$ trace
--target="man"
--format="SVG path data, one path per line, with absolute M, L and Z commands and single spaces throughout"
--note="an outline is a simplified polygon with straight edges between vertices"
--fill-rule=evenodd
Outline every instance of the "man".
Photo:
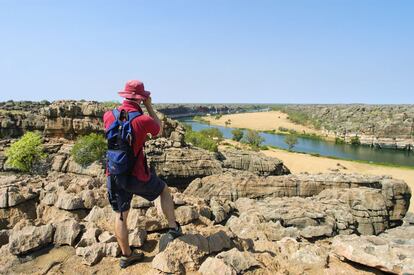
M 122 251 L 120 263 L 122 269 L 141 259 L 144 255 L 135 251 L 129 247 L 127 220 L 130 205 L 133 195 L 138 195 L 150 201 L 160 197 L 161 207 L 163 212 L 167 219 L 170 228 L 167 234 L 170 240 L 182 235 L 180 225 L 175 221 L 174 204 L 167 185 L 155 174 L 151 172 L 147 165 L 143 148 L 147 135 L 156 136 L 160 133 L 161 123 L 152 106 L 150 92 L 146 91 L 142 82 L 135 80 L 131 80 L 126 83 L 124 90 L 119 92 L 119 95 L 125 99 L 122 104 L 117 109 L 120 111 L 124 110 L 129 113 L 138 111 L 142 114 L 131 121 L 132 131 L 132 148 L 136 159 L 131 173 L 126 177 L 127 181 L 114 180 L 115 177 L 111 177 L 107 169 L 108 180 L 107 181 L 108 195 L 111 206 L 116 213 L 115 226 L 115 235 Z M 112 111 L 108 111 L 103 115 L 104 125 L 106 130 L 116 119 Z M 143 114 L 140 105 L 141 101 L 146 108 L 149 115 Z

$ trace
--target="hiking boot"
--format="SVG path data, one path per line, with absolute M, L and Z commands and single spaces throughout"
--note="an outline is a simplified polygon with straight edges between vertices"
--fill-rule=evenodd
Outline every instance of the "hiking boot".
M 121 268 L 125 268 L 143 259 L 144 255 L 142 252 L 138 252 L 131 248 L 131 255 L 127 256 L 122 255 L 120 261 L 120 266 Z
M 166 233 L 169 234 L 174 237 L 174 239 L 178 237 L 182 236 L 182 230 L 181 225 L 177 222 L 175 223 L 177 224 L 176 228 L 170 228 L 168 232 Z
M 180 224 L 177 222 L 176 221 L 177 227 L 175 228 L 170 228 L 167 233 L 166 233 L 162 236 L 161 237 L 159 243 L 159 252 L 160 252 L 164 251 L 168 244 L 174 240 L 175 239 L 183 235 L 182 232 L 182 230 Z

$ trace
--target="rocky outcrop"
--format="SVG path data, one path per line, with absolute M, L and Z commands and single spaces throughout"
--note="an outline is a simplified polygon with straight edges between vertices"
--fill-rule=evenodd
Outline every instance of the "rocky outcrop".
M 18 137 L 27 131 L 39 131 L 44 133 L 48 137 L 64 137 L 68 139 L 73 139 L 80 135 L 87 134 L 92 132 L 103 133 L 103 125 L 102 118 L 104 113 L 114 107 L 95 101 L 84 101 L 60 100 L 52 103 L 44 102 L 12 102 L 0 103 L 2 111 L 0 113 L 0 138 L 9 137 Z M 160 113 L 158 113 L 163 124 L 163 130 L 161 136 L 172 139 L 174 146 L 179 147 L 183 141 L 183 127 L 177 122 L 167 117 Z
M 261 177 L 249 172 L 229 171 L 219 175 L 214 175 L 199 179 L 194 180 L 185 191 L 185 194 L 207 198 L 220 197 L 235 201 L 239 198 L 247 197 L 250 198 L 279 197 L 308 197 L 316 195 L 324 190 L 333 188 L 346 189 L 357 187 L 366 187 L 378 190 L 384 199 L 385 207 L 392 225 L 396 225 L 400 223 L 405 214 L 408 209 L 411 196 L 411 192 L 407 184 L 402 181 L 383 176 L 372 176 L 345 174 L 299 174 L 280 176 L 275 176 Z
M 92 132 L 102 132 L 103 127 L 102 118 L 106 108 L 97 102 L 60 101 L 57 101 L 46 107 L 41 110 L 41 114 L 46 118 L 44 133 L 46 136 L 61 137 L 65 137 L 71 139 L 78 135 L 84 134 L 88 134 Z
M 213 153 L 206 150 L 195 147 L 184 145 L 183 138 L 176 133 L 182 132 L 180 126 L 176 126 L 175 130 L 171 132 L 171 136 L 177 136 L 175 140 L 168 138 L 159 138 L 147 141 L 145 149 L 149 165 L 157 174 L 171 186 L 176 186 L 183 190 L 194 179 L 212 175 L 218 175 L 228 169 L 248 170 L 258 175 L 281 175 L 290 173 L 280 160 L 276 158 L 270 158 L 261 153 L 249 151 L 235 150 L 224 150 L 217 153 Z M 102 164 L 98 162 L 93 163 L 87 167 L 83 167 L 75 162 L 70 154 L 73 143 L 61 144 L 60 149 L 53 155 L 51 163 L 51 170 L 58 172 L 69 173 L 91 176 L 104 176 L 104 168 Z
M 173 104 L 169 103 L 167 104 L 156 104 L 157 110 L 164 114 L 170 116 L 168 117 L 175 118 L 193 116 L 197 115 L 220 114 L 237 113 L 249 111 L 260 110 L 264 109 L 268 106 L 261 104 Z
M 151 167 L 154 168 L 158 175 L 169 183 L 175 185 L 180 185 L 184 187 L 195 178 L 221 173 L 222 169 L 221 164 L 216 158 L 214 154 L 205 150 L 196 148 L 182 148 L 168 147 L 168 140 L 156 140 L 148 145 L 147 146 L 147 156 Z
M 26 131 L 33 131 L 38 130 L 42 131 L 44 128 L 44 121 L 43 117 L 39 113 L 40 109 L 49 105 L 50 103 L 46 101 L 37 102 L 23 101 L 9 101 L 5 102 L 0 102 L 0 138 L 9 137 L 17 137 L 22 135 Z
M 218 158 L 222 163 L 223 168 L 230 168 L 239 170 L 248 171 L 262 176 L 279 175 L 290 174 L 289 169 L 285 166 L 284 166 L 282 161 L 276 158 L 267 157 L 263 154 L 259 152 L 236 150 L 222 149 L 219 153 Z
M 340 255 L 341 247 L 357 245 L 352 238 L 364 238 L 374 233 L 383 241 L 393 234 L 393 241 L 389 241 L 391 251 L 381 253 L 378 262 L 398 248 L 390 243 L 405 245 L 411 242 L 397 238 L 411 238 L 409 234 L 403 235 L 407 230 L 394 233 L 390 221 L 391 210 L 398 202 L 397 196 L 404 186 L 388 178 L 378 177 L 374 180 L 355 175 L 328 174 L 324 175 L 296 175 L 296 191 L 301 190 L 306 196 L 279 197 L 270 195 L 247 198 L 239 198 L 233 202 L 225 196 L 195 196 L 172 189 L 177 218 L 182 224 L 184 235 L 168 245 L 164 251 L 159 254 L 157 246 L 160 236 L 169 225 L 155 204 L 142 199 L 134 199 L 128 218 L 131 245 L 140 248 L 147 260 L 127 269 L 131 273 L 163 272 L 181 274 L 195 272 L 210 274 L 219 268 L 223 274 L 248 274 L 253 271 L 262 274 L 293 273 L 334 273 L 338 270 L 346 270 L 350 274 L 358 274 L 359 270 L 340 259 L 346 259 L 366 266 L 365 270 L 380 270 L 396 272 L 390 266 L 406 265 L 404 272 L 412 272 L 408 259 L 386 259 L 393 264 L 383 263 L 384 268 L 375 266 L 376 262 L 360 259 L 356 261 L 352 253 L 361 253 L 355 248 L 350 255 L 347 248 Z M 73 247 L 68 259 L 50 269 L 52 273 L 64 273 L 74 269 L 83 272 L 104 270 L 113 273 L 120 250 L 113 233 L 114 213 L 106 200 L 104 178 L 69 173 L 51 172 L 46 178 L 39 178 L 39 197 L 4 209 L 10 211 L 30 201 L 36 201 L 37 215 L 31 219 L 24 219 L 11 226 L 9 222 L 0 232 L 0 262 L 7 259 L 12 264 L 14 255 L 25 255 L 49 245 Z M 252 173 L 233 170 L 237 175 L 247 173 L 252 179 L 283 178 L 284 182 L 293 181 L 292 175 L 263 177 Z M 1 175 L 0 180 L 2 184 L 23 182 L 24 177 Z M 4 273 L 16 273 L 17 264 L 2 266 Z M 83 192 L 92 192 L 95 203 L 88 202 L 89 195 L 83 196 Z M 405 227 L 412 228 L 409 215 Z M 233 175 L 233 172 L 225 172 L 222 177 Z M 391 200 L 386 199 L 387 193 L 393 193 Z M 23 189 L 32 186 L 29 179 Z M 310 187 L 306 192 L 300 185 Z M 333 237 L 335 247 L 329 244 Z M 82 210 L 75 206 L 82 204 Z M 311 196 L 316 190 L 320 193 Z M 320 185 L 326 188 L 320 191 Z M 93 205 L 92 210 L 86 205 Z M 405 257 L 412 257 L 404 252 Z
M 306 198 L 295 197 L 269 198 L 262 200 L 256 200 L 244 198 L 238 199 L 235 203 L 239 216 L 233 216 L 228 220 L 226 225 L 237 235 L 241 238 L 247 238 L 255 240 L 261 240 L 278 241 L 285 237 L 301 237 L 309 240 L 330 237 L 340 234 L 353 234 L 376 235 L 390 228 L 389 216 L 381 190 L 365 188 L 335 189 L 328 189 L 323 191 L 317 196 Z
M 295 121 L 301 123 L 312 124 L 321 128 L 328 134 L 342 139 L 350 143 L 353 138 L 358 137 L 361 144 L 372 145 L 382 148 L 413 150 L 414 146 L 414 105 L 367 105 L 363 104 L 335 105 L 309 104 L 311 105 L 285 105 L 281 110 L 295 117 L 296 114 L 300 114 L 304 121 Z
M 8 112 L 0 112 L 0 137 L 18 137 L 22 135 L 27 131 L 43 131 L 45 125 L 45 121 L 43 116 L 29 112 L 21 112 L 12 111 Z

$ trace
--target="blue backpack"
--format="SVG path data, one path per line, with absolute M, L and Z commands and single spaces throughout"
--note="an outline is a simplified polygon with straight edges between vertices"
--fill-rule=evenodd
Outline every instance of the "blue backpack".
M 131 172 L 136 160 L 136 157 L 132 147 L 133 141 L 132 124 L 133 119 L 143 114 L 137 111 L 128 113 L 124 110 L 119 111 L 115 108 L 112 112 L 115 118 L 115 120 L 108 128 L 105 133 L 108 145 L 107 158 L 107 166 L 108 170 L 111 175 L 129 175 Z

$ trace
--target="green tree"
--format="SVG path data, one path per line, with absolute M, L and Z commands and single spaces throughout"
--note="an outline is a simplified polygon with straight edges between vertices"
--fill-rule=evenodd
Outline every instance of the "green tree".
M 231 138 L 236 141 L 240 141 L 243 137 L 244 136 L 244 132 L 240 129 L 236 128 L 237 129 L 233 129 L 231 133 L 232 133 L 233 137 Z
M 257 131 L 249 129 L 248 131 L 247 129 L 247 133 L 245 137 L 246 142 L 252 146 L 254 148 L 259 148 L 262 143 L 263 143 L 264 139 L 265 138 L 261 137 Z
M 76 142 L 71 151 L 71 155 L 75 161 L 77 163 L 83 166 L 87 166 L 96 161 L 102 160 L 105 154 L 107 149 L 107 145 L 106 140 L 102 135 L 94 133 L 87 135 L 78 138 Z
M 217 128 L 213 127 L 211 128 L 207 128 L 200 131 L 201 134 L 206 137 L 211 139 L 215 139 L 215 140 L 219 141 L 223 140 L 223 135 L 221 131 Z
M 11 144 L 10 148 L 6 151 L 6 155 L 7 159 L 6 164 L 11 167 L 24 172 L 29 172 L 35 164 L 46 157 L 46 156 L 42 142 L 42 138 L 40 134 L 32 132 L 27 132 L 17 141 Z
M 229 119 L 225 121 L 225 126 L 227 127 L 231 124 L 231 120 Z
M 292 148 L 296 145 L 298 141 L 296 136 L 292 134 L 290 134 L 285 136 L 285 140 L 284 140 L 285 142 L 288 146 L 289 150 L 294 149 Z

